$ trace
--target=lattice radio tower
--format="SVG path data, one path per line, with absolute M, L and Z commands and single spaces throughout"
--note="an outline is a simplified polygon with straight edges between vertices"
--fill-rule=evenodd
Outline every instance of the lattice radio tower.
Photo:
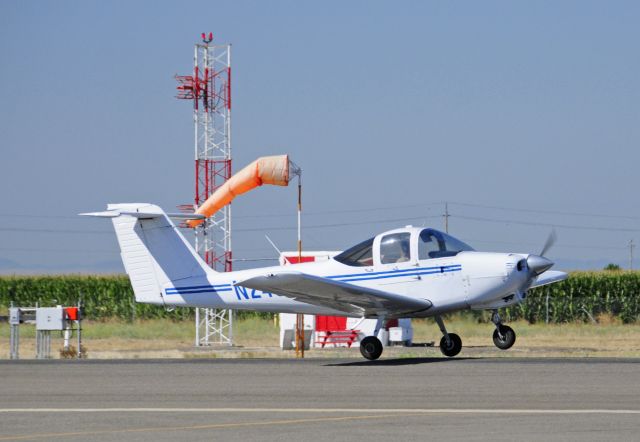
M 232 169 L 231 150 L 231 45 L 227 44 L 222 45 L 212 44 L 214 35 L 202 33 L 202 42 L 195 45 L 193 74 L 186 76 L 176 76 L 178 93 L 176 98 L 192 100 L 195 135 L 195 208 L 199 207 L 213 192 L 230 178 Z M 231 207 L 227 205 L 195 229 L 195 249 L 215 271 L 232 271 L 231 234 Z M 233 312 L 229 310 L 205 309 L 196 308 L 196 346 L 208 345 L 212 343 L 232 345 Z

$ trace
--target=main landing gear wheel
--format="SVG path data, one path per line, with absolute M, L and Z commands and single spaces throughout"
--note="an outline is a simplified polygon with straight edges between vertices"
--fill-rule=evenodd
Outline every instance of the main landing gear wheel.
M 512 347 L 515 342 L 516 338 L 516 334 L 512 328 L 506 325 L 500 324 L 493 333 L 493 341 L 496 347 L 503 350 L 506 350 Z
M 440 349 L 442 353 L 446 356 L 451 357 L 456 356 L 460 352 L 462 347 L 462 343 L 461 339 L 457 334 L 453 333 L 448 333 L 449 341 L 446 336 L 442 336 L 440 343 Z
M 368 336 L 361 340 L 360 345 L 360 349 L 362 356 L 369 360 L 374 360 L 378 359 L 381 355 L 383 351 L 383 347 L 381 341 L 377 337 L 373 336 Z

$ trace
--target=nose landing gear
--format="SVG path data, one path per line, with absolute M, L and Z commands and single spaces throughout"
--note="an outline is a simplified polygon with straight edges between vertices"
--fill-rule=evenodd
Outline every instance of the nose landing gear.
M 494 310 L 491 317 L 491 321 L 495 324 L 496 328 L 493 333 L 493 341 L 495 346 L 500 349 L 505 350 L 511 348 L 514 344 L 516 340 L 516 335 L 513 329 L 508 326 L 503 324 L 500 316 L 497 310 Z

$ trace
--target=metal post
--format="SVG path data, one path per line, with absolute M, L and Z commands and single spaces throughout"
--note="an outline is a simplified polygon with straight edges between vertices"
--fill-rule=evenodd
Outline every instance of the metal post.
M 19 325 L 12 324 L 10 327 L 10 359 L 19 359 Z
M 13 302 L 11 301 L 9 311 L 10 335 L 10 359 L 19 359 L 19 327 L 21 320 L 21 313 L 20 309 L 14 306 Z
M 36 330 L 36 359 L 49 359 L 50 357 L 51 339 L 50 330 Z
M 635 246 L 633 242 L 633 239 L 631 239 L 629 243 L 629 249 L 630 254 L 629 259 L 629 269 L 632 270 L 633 268 L 633 250 Z
M 41 342 L 41 337 L 40 332 L 36 330 L 36 358 L 39 359 L 40 349 L 40 344 L 41 346 L 40 340 Z
M 66 321 L 67 323 L 66 327 L 63 331 L 63 347 L 65 350 L 69 350 L 71 334 L 70 323 L 70 321 Z
M 295 335 L 296 347 L 296 357 L 300 358 L 304 358 L 305 345 L 304 326 L 304 314 L 297 314 L 296 319 L 296 331 Z M 302 251 L 301 228 L 302 197 L 302 192 L 301 173 L 298 173 L 298 193 L 297 216 L 297 237 L 298 259 L 299 265 L 302 261 Z
M 83 357 L 82 350 L 82 340 L 81 336 L 82 330 L 82 302 L 80 298 L 77 303 L 77 317 L 76 321 L 77 325 L 77 358 L 80 359 Z
M 549 293 L 547 290 L 546 299 L 546 318 L 545 323 L 548 324 L 549 322 Z
M 200 311 L 201 309 L 196 307 L 195 310 L 195 345 L 197 348 L 200 344 Z

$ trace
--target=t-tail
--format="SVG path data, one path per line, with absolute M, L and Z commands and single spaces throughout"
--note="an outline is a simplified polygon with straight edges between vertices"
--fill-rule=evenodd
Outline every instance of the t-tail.
M 164 291 L 167 287 L 184 286 L 196 286 L 209 283 L 207 276 L 215 273 L 202 259 L 183 236 L 170 218 L 194 219 L 201 217 L 197 215 L 174 214 L 168 215 L 157 205 L 139 203 L 129 204 L 108 204 L 107 211 L 80 214 L 86 216 L 111 218 L 120 248 L 124 267 L 130 278 L 137 302 L 156 304 L 165 304 Z

